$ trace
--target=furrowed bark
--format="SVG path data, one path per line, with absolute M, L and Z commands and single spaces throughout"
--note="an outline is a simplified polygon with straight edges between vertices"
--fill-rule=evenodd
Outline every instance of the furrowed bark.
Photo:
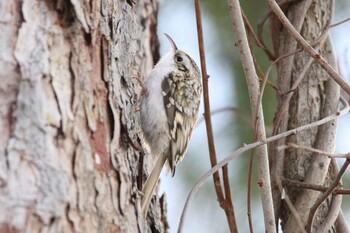
M 0 3 L 1 52 L 0 67 L 0 123 L 1 132 L 0 141 L 0 232 L 150 232 L 155 229 L 164 233 L 167 223 L 159 205 L 165 204 L 157 198 L 153 210 L 158 214 L 147 223 L 143 222 L 139 204 L 140 196 L 136 184 L 138 173 L 138 161 L 142 151 L 137 151 L 132 145 L 138 143 L 140 127 L 138 112 L 141 89 L 137 78 L 142 79 L 150 70 L 158 59 L 158 41 L 156 33 L 158 2 L 149 0 L 129 1 L 96 0 L 92 1 L 70 0 L 65 1 L 5 0 Z

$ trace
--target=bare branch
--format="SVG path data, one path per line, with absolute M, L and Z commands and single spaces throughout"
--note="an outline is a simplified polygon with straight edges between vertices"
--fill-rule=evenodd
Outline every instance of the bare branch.
M 348 152 L 348 154 L 337 154 L 331 153 L 321 150 L 305 146 L 301 146 L 293 143 L 288 142 L 287 145 L 277 147 L 276 149 L 279 150 L 283 150 L 288 148 L 292 148 L 304 150 L 312 152 L 316 154 L 317 155 L 326 155 L 330 158 L 347 158 L 350 156 Z
M 211 111 L 211 116 L 213 116 L 220 113 L 227 112 L 232 112 L 236 114 L 242 121 L 251 127 L 252 127 L 251 122 L 250 120 L 249 122 L 250 117 L 238 108 L 236 107 L 225 107 L 221 108 Z M 202 123 L 205 119 L 206 118 L 202 117 L 197 121 L 196 127 L 198 127 L 198 125 Z
M 272 193 L 274 200 L 275 223 L 279 222 L 277 217 L 279 209 L 280 203 L 281 198 L 282 188 L 278 179 L 282 176 L 282 169 L 281 169 L 284 159 L 283 155 L 272 157 L 273 152 L 270 156 L 271 169 L 272 179 Z M 279 62 L 283 59 L 288 58 L 286 63 L 292 64 L 291 60 L 295 53 L 302 51 L 303 50 L 299 49 L 288 53 L 279 57 L 273 62 L 271 63 L 266 72 L 261 87 L 259 98 L 259 104 L 262 99 L 268 78 L 273 66 Z M 272 135 L 275 135 L 283 118 L 283 113 L 288 110 L 288 105 L 289 101 L 293 94 L 293 92 L 290 92 L 282 104 L 279 104 L 279 110 L 275 121 Z M 298 79 L 294 84 L 296 88 L 299 83 L 304 76 L 312 62 L 312 58 L 308 63 L 310 63 L 305 66 Z M 291 202 L 286 202 L 289 206 L 297 220 L 300 222 L 300 217 L 296 215 L 296 211 L 292 211 L 295 209 Z M 296 23 L 300 29 L 304 19 L 299 17 Z M 296 47 L 296 44 L 291 43 L 286 51 L 294 50 L 294 47 Z M 305 2 L 298 7 L 300 7 L 311 3 Z M 283 4 L 289 3 L 287 0 Z M 288 83 L 284 85 L 288 85 L 288 89 L 289 87 Z M 274 147 L 272 144 L 271 149 Z M 284 90 L 282 87 L 282 91 Z M 278 93 L 279 95 L 282 93 Z M 282 114 L 278 113 L 282 112 Z M 280 90 L 277 91 L 280 92 Z M 285 109 L 285 111 L 282 110 Z
M 248 221 L 249 225 L 250 233 L 253 233 L 254 232 L 253 227 L 253 223 L 251 213 L 252 213 L 251 208 L 251 198 L 252 180 L 253 167 L 254 155 L 254 149 L 252 149 L 250 154 L 249 167 L 248 179 L 247 190 L 247 211 Z M 256 130 L 254 130 L 254 141 L 256 141 Z
M 317 63 L 319 63 L 324 70 L 333 78 L 346 93 L 350 95 L 350 86 L 344 81 L 340 75 L 315 49 L 300 35 L 290 22 L 278 5 L 275 1 L 276 0 L 267 0 L 269 5 L 270 5 L 271 9 L 279 19 L 288 31 L 292 37 L 294 37 L 297 42 L 303 47 L 303 49 L 313 57 Z
M 328 232 L 334 224 L 341 210 L 342 195 L 332 195 L 331 205 L 327 214 L 327 216 L 326 218 L 320 227 L 318 228 L 316 233 Z M 339 174 L 339 168 L 337 162 L 335 158 L 334 157 L 331 161 L 331 166 L 332 166 L 334 170 L 334 177 L 335 175 L 335 174 Z M 340 185 L 342 185 L 341 182 L 340 180 Z
M 335 180 L 334 180 L 333 184 L 318 200 L 311 209 L 309 215 L 309 216 L 307 227 L 309 233 L 311 230 L 314 216 L 318 208 L 322 203 L 322 202 L 328 198 L 328 197 L 336 188 L 338 186 L 341 179 L 350 163 L 350 158 L 346 159 Z
M 254 120 L 254 124 L 257 127 L 256 134 L 260 140 L 264 140 L 266 138 L 266 134 L 262 109 L 261 102 L 258 102 L 259 96 L 259 84 L 254 64 L 246 34 L 240 5 L 238 0 L 228 0 L 228 4 L 231 16 L 231 19 L 236 37 L 236 44 L 240 51 L 243 69 L 245 74 L 247 84 L 250 98 L 250 103 L 253 115 L 257 117 Z M 262 146 L 257 148 L 259 168 L 259 178 L 263 180 L 264 184 L 261 188 L 261 193 L 264 216 L 265 226 L 266 231 L 271 233 L 276 232 L 276 228 L 271 190 L 270 171 L 268 158 L 267 145 Z M 256 105 L 258 109 L 256 112 Z
M 283 98 L 283 101 L 276 115 L 276 119 L 274 125 L 273 134 L 276 134 L 280 125 L 280 124 L 283 119 L 284 114 L 288 111 L 289 105 L 289 103 L 294 93 L 294 92 L 305 76 L 306 72 L 308 71 L 310 67 L 313 62 L 313 58 L 310 58 L 303 68 L 303 69 L 298 76 L 298 77 L 293 84 L 289 92 L 287 93 L 282 93 L 287 95 Z
M 242 14 L 244 21 L 244 22 L 247 27 L 249 31 L 253 36 L 254 40 L 255 41 L 257 46 L 263 49 L 266 54 L 269 58 L 269 59 L 274 60 L 275 58 L 275 57 L 272 53 L 266 46 L 258 37 L 255 33 L 246 16 L 242 8 L 241 7 Z
M 265 23 L 273 14 L 270 10 L 269 12 L 267 12 L 265 16 L 259 21 L 258 26 L 258 39 L 263 46 L 266 47 L 267 47 L 264 42 L 263 35 L 263 30 Z M 277 3 L 281 6 L 280 7 L 284 8 L 290 4 L 291 3 L 296 1 L 293 0 L 282 0 Z M 274 55 L 271 57 L 267 54 L 271 61 L 276 59 L 276 56 Z
M 347 18 L 337 23 L 335 23 L 329 26 L 329 28 L 332 28 L 338 26 L 347 22 L 350 21 L 350 17 L 348 18 Z
M 190 203 L 193 199 L 196 194 L 205 183 L 208 179 L 210 177 L 230 161 L 236 158 L 243 153 L 249 150 L 260 146 L 277 140 L 297 133 L 311 128 L 316 127 L 339 118 L 339 117 L 343 116 L 348 113 L 350 108 L 347 102 L 342 97 L 340 101 L 344 104 L 344 108 L 342 110 L 328 116 L 322 119 L 306 125 L 301 126 L 296 128 L 270 137 L 264 140 L 258 141 L 244 146 L 235 151 L 235 152 L 221 161 L 204 174 L 200 179 L 193 187 L 186 200 L 182 214 L 180 220 L 179 226 L 178 233 L 181 233 L 184 224 L 184 220 L 186 216 Z
M 338 217 L 336 221 L 336 230 L 337 232 L 346 233 L 350 233 L 350 230 L 347 223 L 347 220 L 346 220 L 344 215 L 342 211 L 340 211 Z
M 213 132 L 211 121 L 210 107 L 209 94 L 208 76 L 206 68 L 206 62 L 204 48 L 204 43 L 202 21 L 201 15 L 200 4 L 199 0 L 195 0 L 195 5 L 197 28 L 199 49 L 200 55 L 202 76 L 203 82 L 203 90 L 204 106 L 205 110 L 204 114 L 206 125 L 208 142 L 210 158 L 211 166 L 215 166 L 217 163 L 216 153 Z M 214 185 L 220 206 L 224 209 L 228 222 L 230 228 L 230 232 L 238 232 L 233 208 L 233 203 L 231 197 L 224 197 L 219 174 L 217 171 L 213 176 Z M 226 195 L 231 194 L 230 188 L 229 184 L 224 186 Z M 228 172 L 223 173 L 225 184 L 229 183 Z
M 296 224 L 297 224 L 300 231 L 304 233 L 307 233 L 305 229 L 302 221 L 300 217 L 299 213 L 294 206 L 288 195 L 285 192 L 285 196 L 284 199 L 288 206 L 292 214 L 296 220 Z M 282 194 L 282 189 L 280 181 L 282 180 L 278 179 L 277 181 L 277 185 L 278 185 Z
M 341 206 L 342 196 L 340 195 L 335 195 L 337 196 L 332 196 L 331 203 L 327 216 L 326 220 L 323 222 L 321 226 L 317 229 L 316 233 L 320 233 L 327 232 L 331 229 L 334 224 L 335 220 L 336 220 L 340 210 Z
M 285 187 L 289 187 L 290 186 L 302 189 L 309 189 L 322 192 L 327 192 L 325 191 L 329 190 L 329 187 L 325 187 L 322 185 L 317 185 L 303 182 L 294 180 L 286 179 L 284 178 L 280 181 L 282 181 L 282 185 Z M 338 195 L 348 195 L 350 194 L 350 190 L 345 190 L 341 188 L 337 188 L 333 190 L 333 194 Z

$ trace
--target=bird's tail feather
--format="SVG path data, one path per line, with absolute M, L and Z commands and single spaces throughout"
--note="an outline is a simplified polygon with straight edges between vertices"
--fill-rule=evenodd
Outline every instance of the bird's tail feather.
M 145 218 L 147 215 L 149 205 L 153 195 L 152 195 L 158 181 L 161 172 L 166 160 L 166 158 L 164 155 L 160 155 L 151 173 L 146 182 L 142 191 L 144 196 L 143 197 L 141 203 L 142 212 Z

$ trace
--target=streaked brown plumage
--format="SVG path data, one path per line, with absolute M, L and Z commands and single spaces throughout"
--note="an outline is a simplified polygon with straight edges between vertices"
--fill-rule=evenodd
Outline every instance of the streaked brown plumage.
M 185 52 L 178 50 L 172 39 L 165 33 L 172 47 L 172 51 L 166 55 L 159 61 L 145 81 L 145 86 L 147 90 L 141 104 L 141 124 L 144 135 L 153 155 L 158 159 L 152 171 L 143 188 L 142 209 L 144 216 L 146 216 L 153 191 L 156 185 L 165 162 L 168 160 L 172 175 L 174 175 L 176 166 L 183 158 L 187 151 L 189 141 L 196 123 L 197 119 L 202 89 L 199 70 L 195 62 Z

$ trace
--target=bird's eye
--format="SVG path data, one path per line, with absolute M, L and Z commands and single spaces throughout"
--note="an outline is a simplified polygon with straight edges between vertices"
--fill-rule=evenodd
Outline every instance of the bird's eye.
M 178 62 L 182 62 L 183 60 L 184 59 L 180 56 L 176 56 L 176 61 Z

